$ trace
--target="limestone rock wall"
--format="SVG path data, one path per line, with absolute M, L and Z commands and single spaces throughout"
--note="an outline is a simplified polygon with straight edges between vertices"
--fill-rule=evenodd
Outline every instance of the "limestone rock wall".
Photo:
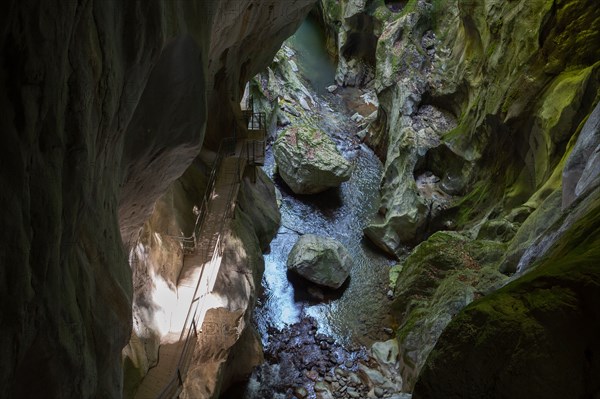
M 132 274 L 124 248 L 138 240 L 140 227 L 150 218 L 156 202 L 188 167 L 199 152 L 207 123 L 212 143 L 230 131 L 228 121 L 240 96 L 236 88 L 267 64 L 283 40 L 294 31 L 313 2 L 241 1 L 230 2 L 204 1 L 112 2 L 91 0 L 83 2 L 42 3 L 4 2 L 1 8 L 0 125 L 3 143 L 0 158 L 3 193 L 0 197 L 0 221 L 3 227 L 0 254 L 2 294 L 0 349 L 2 356 L 0 379 L 4 394 L 11 397 L 120 397 L 122 390 L 121 350 L 128 340 L 131 327 Z M 164 254 L 171 263 L 178 264 L 178 254 Z M 207 107 L 220 110 L 211 119 L 207 115 Z
M 165 335 L 176 325 L 180 325 L 182 321 L 171 323 L 187 311 L 187 308 L 174 315 L 174 306 L 178 301 L 177 283 L 180 272 L 183 267 L 184 254 L 181 237 L 192 237 L 196 215 L 193 208 L 202 202 L 214 155 L 207 151 L 203 151 L 181 177 L 174 182 L 163 196 L 157 201 L 150 219 L 144 224 L 139 237 L 132 246 L 129 259 L 133 275 L 133 326 L 131 338 L 123 351 L 124 384 L 123 395 L 126 399 L 133 397 L 139 385 L 149 369 L 157 364 L 159 347 Z
M 598 308 L 600 277 L 597 265 L 599 257 L 599 217 L 600 191 L 596 185 L 585 199 L 574 204 L 573 214 L 583 214 L 578 219 L 558 222 L 561 237 L 535 265 L 534 270 L 496 292 L 468 306 L 449 324 L 431 353 L 415 387 L 413 398 L 453 397 L 470 398 L 517 398 L 542 397 L 551 399 L 569 397 L 592 397 L 600 392 L 600 385 L 595 377 L 600 371 L 598 335 L 600 331 Z
M 293 34 L 314 5 L 317 0 L 292 0 L 288 1 L 264 0 L 258 1 L 236 0 L 234 1 L 218 1 L 218 17 L 214 20 L 208 67 L 209 76 L 213 77 L 209 86 L 209 108 L 211 112 L 207 127 L 208 135 L 206 145 L 216 147 L 220 138 L 232 135 L 240 110 L 239 103 L 242 97 L 246 83 L 269 65 L 284 40 Z
M 494 218 L 525 204 L 535 209 L 560 183 L 560 162 L 568 148 L 568 143 L 598 101 L 600 49 L 597 44 L 598 32 L 587 29 L 598 23 L 598 12 L 587 7 L 587 1 L 554 2 L 550 1 L 509 3 L 492 1 L 464 3 L 454 1 L 444 2 L 412 1 L 397 15 L 382 6 L 373 14 L 384 22 L 378 43 L 376 84 L 380 99 L 379 122 L 371 131 L 371 143 L 379 149 L 386 161 L 380 217 L 372 224 L 370 236 L 392 254 L 400 249 L 399 243 L 419 241 L 436 229 L 473 227 L 491 211 Z M 454 198 L 449 202 L 426 198 L 413 181 L 423 171 L 432 172 L 440 181 L 440 190 Z M 444 117 L 431 117 L 431 109 Z
M 131 321 L 131 273 L 123 247 L 118 218 L 122 194 L 132 189 L 127 171 L 139 164 L 149 164 L 153 155 L 158 165 L 162 160 L 160 154 L 147 154 L 159 146 L 172 153 L 189 142 L 198 148 L 202 129 L 173 127 L 173 138 L 162 131 L 148 132 L 136 125 L 134 116 L 169 38 L 199 54 L 207 48 L 209 36 L 204 27 L 192 30 L 183 24 L 177 30 L 169 21 L 198 17 L 190 2 L 174 3 L 169 7 L 162 3 L 69 2 L 36 4 L 12 1 L 3 3 L 0 42 L 2 51 L 0 108 L 3 145 L 1 158 L 3 187 L 1 221 L 3 226 L 1 258 L 2 312 L 0 381 L 5 395 L 12 397 L 118 397 L 121 393 L 121 348 L 127 343 Z M 153 185 L 175 177 L 186 166 L 179 162 L 138 192 L 140 206 L 152 201 Z M 136 156 L 125 149 L 141 135 L 147 137 Z M 195 71 L 197 85 L 204 86 L 204 76 L 201 71 Z M 201 106 L 194 118 L 204 119 L 205 115 Z M 203 96 L 198 96 L 193 103 L 203 105 Z
M 517 343 L 536 334 L 518 329 L 531 324 L 544 333 L 542 346 L 548 347 L 564 333 L 570 350 L 582 354 L 569 332 L 563 331 L 572 322 L 580 327 L 585 341 L 598 332 L 595 322 L 585 326 L 586 311 L 595 301 L 585 287 L 597 285 L 597 277 L 578 267 L 597 260 L 597 253 L 588 250 L 581 258 L 579 249 L 562 244 L 575 224 L 594 235 L 598 161 L 595 154 L 600 88 L 600 12 L 589 0 L 541 1 L 443 1 L 413 0 L 397 3 L 394 11 L 379 1 L 320 1 L 319 5 L 334 37 L 344 37 L 343 9 L 354 9 L 371 17 L 377 38 L 375 87 L 379 98 L 378 120 L 371 124 L 367 140 L 385 163 L 380 210 L 364 233 L 383 250 L 402 260 L 392 273 L 399 327 L 397 333 L 403 364 L 404 389 L 410 392 L 423 364 L 426 369 L 414 397 L 551 397 L 588 395 L 596 388 L 584 380 L 597 365 L 590 359 L 583 370 L 578 366 L 584 363 L 562 353 L 556 355 L 576 370 L 567 385 L 572 393 L 555 388 L 562 377 L 550 380 L 561 372 L 558 367 L 547 367 L 537 347 L 519 353 L 514 364 L 510 356 Z M 547 305 L 560 314 L 546 313 L 540 303 L 532 303 L 525 289 L 517 290 L 521 275 L 532 270 L 536 277 L 523 277 L 527 290 L 544 281 L 566 289 L 557 294 L 571 297 L 562 304 Z M 560 263 L 572 265 L 546 278 L 542 271 L 557 246 L 562 248 Z M 499 296 L 485 297 L 461 313 L 462 307 L 495 289 L 505 279 L 498 270 L 516 280 Z M 511 386 L 509 374 L 531 375 L 536 372 L 540 383 L 520 392 L 525 379 Z M 456 254 L 473 276 L 447 274 L 447 266 L 456 263 Z M 512 315 L 501 301 L 514 295 L 524 315 Z M 510 372 L 496 379 L 490 359 L 473 353 L 493 353 L 494 363 Z M 458 230 L 466 244 L 456 245 L 456 238 L 435 231 Z M 573 308 L 573 319 L 562 318 L 563 306 Z M 482 260 L 469 248 L 485 248 L 486 258 Z M 462 360 L 469 364 L 464 374 L 454 372 Z M 570 272 L 587 276 L 574 283 L 568 276 Z M 474 341 L 483 343 L 477 350 L 462 346 Z M 493 350 L 494 342 L 502 342 L 502 354 Z M 442 332 L 457 313 L 459 320 Z M 531 296 L 544 296 L 542 287 Z M 427 359 L 441 333 L 442 339 Z M 501 332 L 509 325 L 509 337 Z M 410 247 L 423 241 L 413 252 Z M 427 247 L 429 256 L 421 256 Z
M 336 0 L 320 0 L 317 14 L 327 34 L 327 47 L 331 55 L 337 58 L 336 82 L 340 85 L 347 86 L 360 86 L 372 80 L 374 75 L 375 57 L 375 52 L 377 41 L 377 27 L 371 11 L 376 8 L 373 1 L 361 0 L 340 1 Z

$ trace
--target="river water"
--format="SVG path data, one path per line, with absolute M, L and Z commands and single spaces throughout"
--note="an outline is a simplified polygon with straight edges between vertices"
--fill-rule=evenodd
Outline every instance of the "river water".
M 305 78 L 316 93 L 323 95 L 327 93 L 326 87 L 334 83 L 336 67 L 330 58 L 328 53 L 324 45 L 326 39 L 324 34 L 315 20 L 311 18 L 307 18 L 301 25 L 294 35 L 287 40 L 286 44 L 296 51 L 299 71 Z
M 337 345 L 341 365 L 349 358 L 349 366 L 357 359 L 356 348 L 369 345 L 376 340 L 386 340 L 390 338 L 384 327 L 393 326 L 388 312 L 389 300 L 386 295 L 389 268 L 393 262 L 379 253 L 363 235 L 362 231 L 377 210 L 382 165 L 373 152 L 356 138 L 357 126 L 350 118 L 355 111 L 349 109 L 343 96 L 328 93 L 323 88 L 334 83 L 335 68 L 323 46 L 324 40 L 315 23 L 308 19 L 287 44 L 297 52 L 296 61 L 301 73 L 310 74 L 319 71 L 309 79 L 305 79 L 319 103 L 319 124 L 334 140 L 345 157 L 354 163 L 354 170 L 350 180 L 342 184 L 340 188 L 309 196 L 296 196 L 276 174 L 273 153 L 268 150 L 264 170 L 274 181 L 281 194 L 281 226 L 265 257 L 265 271 L 262 284 L 264 291 L 255 310 L 255 323 L 265 347 L 268 363 L 270 347 L 282 345 L 281 331 L 286 329 L 298 330 L 285 333 L 289 336 L 298 336 L 311 329 L 297 326 L 308 319 L 318 331 L 311 333 L 326 336 Z M 300 235 L 308 233 L 329 237 L 339 240 L 348 250 L 353 260 L 349 281 L 340 289 L 334 292 L 322 290 L 288 274 L 286 264 L 288 254 Z M 265 395 L 265 384 L 270 384 L 278 373 L 272 370 L 280 366 L 266 364 L 252 376 L 244 392 L 228 397 L 261 398 Z M 270 383 L 266 375 L 271 375 Z

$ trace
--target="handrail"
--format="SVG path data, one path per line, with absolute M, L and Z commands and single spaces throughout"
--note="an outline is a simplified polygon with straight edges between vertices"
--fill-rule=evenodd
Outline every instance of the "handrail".
M 231 218 L 232 206 L 230 205 L 223 214 L 220 221 L 220 228 L 217 235 L 217 240 L 207 269 L 212 273 L 205 280 L 207 285 L 205 293 L 199 294 L 206 267 L 206 263 L 202 268 L 182 330 L 179 341 L 184 343 L 177 366 L 176 372 L 168 383 L 158 396 L 158 398 L 173 398 L 181 388 L 188 370 L 201 326 L 198 326 L 201 317 L 208 309 L 202 308 L 205 303 L 202 299 L 209 294 L 209 283 L 215 279 L 218 272 L 216 265 L 223 252 L 223 232 L 227 219 Z M 225 138 L 221 143 L 217 159 L 213 163 L 213 167 L 209 184 L 206 192 L 210 194 L 205 196 L 204 200 L 210 199 L 217 179 L 212 177 L 221 166 L 222 159 L 227 151 L 232 152 L 224 144 Z M 200 231 L 206 218 L 199 215 L 197 219 L 198 235 L 195 230 L 192 235 L 194 244 L 194 250 L 196 250 Z M 235 173 L 238 184 L 240 177 L 243 151 L 239 156 Z M 227 196 L 227 204 L 232 204 L 234 191 L 234 185 L 232 185 Z M 207 253 L 201 259 L 207 259 L 209 254 Z M 208 200 L 205 209 L 206 214 L 208 210 Z
M 202 267 L 179 339 L 179 342 L 184 342 L 177 365 L 176 371 L 167 384 L 159 394 L 157 398 L 173 398 L 180 392 L 187 374 L 199 333 L 201 332 L 200 319 L 208 310 L 203 307 L 207 304 L 203 299 L 210 294 L 209 285 L 215 279 L 219 269 L 216 265 L 223 253 L 223 232 L 225 228 L 227 219 L 232 218 L 233 205 L 233 197 L 236 185 L 232 184 L 226 198 L 228 206 L 221 217 L 219 230 L 213 252 L 209 262 Z M 221 141 L 217 155 L 212 165 L 208 183 L 196 219 L 192 235 L 188 237 L 173 237 L 181 240 L 185 253 L 195 253 L 198 249 L 198 243 L 209 209 L 210 203 L 215 187 L 218 172 L 221 167 L 222 161 L 225 156 L 235 152 L 236 138 L 225 138 Z M 262 135 L 262 139 L 246 140 L 242 144 L 235 169 L 236 183 L 240 182 L 244 164 L 244 153 L 248 163 L 253 166 L 256 159 L 256 143 L 262 143 L 262 154 L 264 158 L 264 138 L 266 115 L 262 113 L 252 113 L 247 121 L 247 127 L 249 131 L 259 131 Z M 202 281 L 206 281 L 206 292 L 201 293 L 201 285 Z M 211 274 L 203 280 L 206 265 Z M 208 259 L 209 253 L 204 253 L 201 259 Z M 228 144 L 233 144 L 232 148 L 227 147 Z M 204 250 L 209 251 L 210 246 Z M 252 154 L 249 152 L 252 147 Z
M 235 149 L 235 137 L 229 137 L 221 140 L 217 154 L 211 166 L 211 171 L 209 175 L 209 179 L 203 196 L 201 202 L 200 206 L 197 211 L 197 216 L 191 236 L 182 236 L 170 235 L 169 237 L 179 240 L 182 243 L 184 254 L 189 254 L 194 253 L 200 236 L 200 231 L 207 213 L 208 213 L 208 205 L 216 182 L 217 174 L 224 156 L 229 154 L 233 151 L 226 146 L 233 143 L 233 149 Z
M 244 111 L 245 123 L 248 131 L 253 133 L 252 137 L 245 142 L 246 157 L 251 165 L 262 164 L 257 161 L 261 159 L 264 161 L 266 149 L 266 114 L 265 112 L 253 112 L 253 108 Z

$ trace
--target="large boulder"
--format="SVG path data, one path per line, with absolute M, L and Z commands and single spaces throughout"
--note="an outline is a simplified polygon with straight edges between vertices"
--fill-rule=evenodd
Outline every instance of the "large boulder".
M 295 194 L 312 194 L 321 192 L 332 187 L 337 187 L 343 182 L 348 180 L 351 175 L 351 165 L 339 152 L 334 142 L 321 130 L 309 124 L 289 127 L 281 133 L 274 145 L 274 155 L 279 174 Z
M 334 239 L 308 234 L 300 237 L 290 252 L 287 263 L 288 270 L 292 270 L 303 277 L 312 282 L 320 285 L 336 289 L 340 287 L 348 277 L 351 263 L 351 259 L 347 251 L 342 244 Z

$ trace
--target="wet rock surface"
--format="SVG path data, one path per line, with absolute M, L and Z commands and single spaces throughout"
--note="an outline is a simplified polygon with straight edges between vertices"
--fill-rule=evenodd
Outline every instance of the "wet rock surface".
M 349 276 L 349 272 L 351 265 L 351 260 L 347 251 L 341 243 L 333 239 L 319 236 L 311 234 L 307 234 L 300 237 L 292 249 L 288 258 L 287 265 L 288 269 L 300 275 L 310 281 L 316 284 L 336 289 L 340 287 L 346 280 Z

